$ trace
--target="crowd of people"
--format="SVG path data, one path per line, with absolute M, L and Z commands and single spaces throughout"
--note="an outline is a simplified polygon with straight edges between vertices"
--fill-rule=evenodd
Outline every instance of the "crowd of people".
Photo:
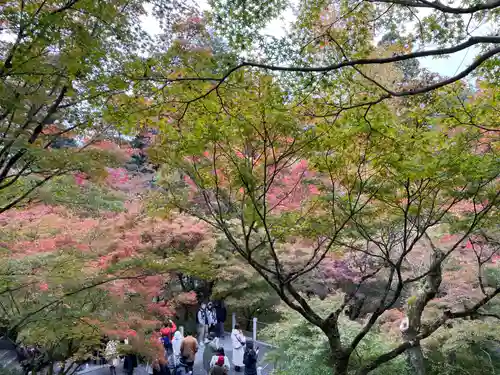
M 208 337 L 209 332 L 213 331 L 216 337 L 223 338 L 224 334 L 224 326 L 227 316 L 227 311 L 222 301 L 217 301 L 213 302 L 208 302 L 208 304 L 202 303 L 197 313 L 198 341 L 203 344 Z
M 198 339 L 191 335 L 184 336 L 172 320 L 167 320 L 160 330 L 161 340 L 164 350 L 164 355 L 160 356 L 148 368 L 150 375 L 193 375 L 193 371 L 195 360 L 202 347 L 203 367 L 205 372 L 210 375 L 228 375 L 232 366 L 236 373 L 244 373 L 244 375 L 257 375 L 257 360 L 259 349 L 254 347 L 253 341 L 246 339 L 237 323 L 231 333 L 232 355 L 232 364 L 224 350 L 221 340 L 224 336 L 224 324 L 228 315 L 222 302 L 202 303 L 197 313 L 197 329 Z M 105 357 L 109 366 L 111 375 L 116 375 L 116 368 L 120 362 L 120 357 L 117 349 L 119 342 L 111 340 L 106 344 Z M 133 375 L 134 368 L 137 367 L 137 356 L 127 355 L 124 359 L 124 371 L 128 375 Z

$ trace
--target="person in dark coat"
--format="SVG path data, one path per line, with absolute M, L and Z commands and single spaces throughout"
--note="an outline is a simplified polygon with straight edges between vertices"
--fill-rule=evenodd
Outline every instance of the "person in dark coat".
M 217 332 L 217 337 L 222 338 L 224 337 L 224 324 L 226 320 L 227 316 L 227 311 L 222 301 L 218 301 L 215 307 L 216 317 L 217 323 L 217 327 L 216 334 Z
M 245 364 L 244 370 L 244 374 L 247 375 L 256 375 L 257 373 L 257 363 L 258 353 L 259 349 L 254 349 L 254 342 L 250 340 L 246 341 L 246 346 L 243 360 L 244 366 Z
M 152 365 L 153 375 L 170 375 L 170 371 L 168 367 L 167 361 L 163 358 L 158 358 L 160 359 L 155 360 Z
M 137 366 L 138 365 L 137 356 L 134 354 L 130 353 L 125 356 L 123 368 L 127 375 L 133 375 L 134 370 Z

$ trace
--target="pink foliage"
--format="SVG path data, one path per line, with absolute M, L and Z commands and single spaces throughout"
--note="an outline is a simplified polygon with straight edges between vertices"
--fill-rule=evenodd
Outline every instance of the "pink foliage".
M 85 239 L 88 234 L 98 226 L 99 221 L 91 218 L 82 219 L 64 208 L 60 207 L 52 207 L 41 205 L 36 205 L 24 210 L 10 210 L 2 215 L 0 215 L 0 225 L 6 230 L 16 233 L 18 237 L 6 245 L 11 251 L 11 256 L 16 258 L 68 249 L 77 249 L 81 251 L 89 251 L 89 245 Z
M 271 166 L 269 174 L 276 176 L 268 192 L 268 202 L 271 210 L 277 213 L 285 211 L 295 210 L 299 208 L 312 197 L 320 194 L 319 188 L 310 180 L 314 175 L 312 171 L 308 168 L 308 164 L 306 160 L 301 160 L 288 168 L 283 168 L 279 166 Z
M 88 252 L 88 260 L 83 268 L 85 277 L 109 277 L 110 281 L 100 287 L 110 292 L 110 297 L 122 303 L 132 296 L 144 315 L 136 318 L 138 326 L 146 324 L 155 326 L 158 321 L 150 319 L 148 324 L 145 318 L 172 316 L 179 304 L 194 304 L 197 296 L 193 293 L 181 293 L 169 301 L 160 303 L 150 303 L 154 296 L 161 295 L 171 276 L 166 274 L 129 279 L 113 279 L 120 275 L 132 276 L 144 273 L 142 266 L 128 266 L 126 271 L 121 267 L 117 267 L 120 273 L 115 273 L 110 266 L 122 261 L 128 261 L 136 258 L 141 259 L 157 246 L 180 249 L 187 251 L 198 248 L 202 251 L 213 248 L 214 239 L 205 223 L 187 215 L 180 215 L 170 220 L 163 220 L 145 217 L 141 203 L 134 199 L 126 203 L 127 211 L 98 219 L 81 218 L 64 208 L 39 205 L 23 210 L 10 210 L 0 216 L 0 225 L 19 234 L 19 239 L 5 243 L 13 257 L 55 252 L 71 248 Z M 103 321 L 103 329 L 113 335 L 124 337 L 131 333 L 127 330 L 136 326 L 125 326 Z M 40 292 L 48 292 L 49 286 L 44 280 L 34 285 Z M 122 319 L 131 319 L 130 313 Z
M 125 335 L 126 333 L 127 337 L 133 337 L 137 336 L 137 332 L 136 331 L 132 329 L 128 329 L 127 331 L 126 329 Z
M 42 217 L 45 215 L 52 214 L 56 208 L 49 206 L 40 204 L 31 207 L 27 209 L 12 209 L 0 214 L 0 225 L 4 225 L 9 224 L 12 220 L 21 221 L 33 221 Z
M 75 183 L 79 185 L 84 185 L 86 178 L 87 180 L 87 175 L 85 173 L 81 172 L 74 174 Z
M 202 19 L 201 18 L 197 16 L 194 16 L 189 18 L 186 21 L 189 23 L 197 24 L 201 23 Z
M 107 182 L 111 185 L 115 185 L 127 183 L 130 179 L 128 172 L 125 168 L 107 168 L 108 173 Z
M 186 305 L 193 305 L 197 303 L 197 297 L 195 292 L 193 291 L 190 292 L 177 294 L 176 301 L 181 304 Z
M 478 212 L 482 210 L 487 204 L 487 202 L 479 203 L 474 204 L 473 202 L 469 201 L 461 201 L 454 205 L 450 210 L 452 212 L 458 214 L 469 213 L 473 213 L 476 211 Z
M 459 235 L 453 234 L 445 234 L 447 235 L 443 235 L 439 240 L 440 242 L 445 243 L 457 241 L 460 237 Z
M 113 142 L 105 140 L 100 140 L 102 141 L 97 141 L 93 143 L 93 146 L 104 150 L 118 150 L 120 149 L 119 145 Z
M 197 189 L 197 185 L 196 184 L 188 175 L 184 175 L 184 177 L 183 178 L 185 183 L 189 185 L 192 189 Z
M 169 306 L 164 303 L 152 303 L 147 306 L 148 310 L 149 311 L 147 312 L 154 313 L 164 316 L 171 316 L 175 314 L 175 310 L 174 310 Z
M 360 268 L 360 264 L 369 260 L 367 259 L 358 259 L 361 257 L 353 252 L 344 254 L 341 258 L 337 259 L 333 258 L 327 258 L 320 263 L 320 270 L 324 279 L 331 279 L 341 283 L 346 281 L 353 282 L 359 282 L 363 274 Z
M 41 253 L 51 252 L 57 249 L 56 241 L 55 238 L 44 238 L 39 240 L 31 241 L 20 241 L 15 243 L 12 249 L 15 252 L 19 252 L 25 255 L 29 255 Z

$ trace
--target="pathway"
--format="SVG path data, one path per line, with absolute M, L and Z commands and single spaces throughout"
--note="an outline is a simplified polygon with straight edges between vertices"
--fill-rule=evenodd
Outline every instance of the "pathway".
M 272 369 L 272 365 L 264 362 L 263 359 L 265 354 L 270 348 L 268 344 L 257 341 L 256 346 L 260 347 L 259 354 L 259 361 L 258 366 L 262 366 L 262 375 L 269 375 Z M 109 375 L 109 370 L 107 366 L 90 365 L 87 368 L 84 364 L 82 371 L 77 372 L 76 375 L 81 375 L 85 374 L 90 375 Z M 230 374 L 235 375 L 239 374 L 243 375 L 243 372 L 238 373 L 234 371 L 232 363 L 232 349 L 230 336 L 227 332 L 225 336 L 221 341 L 223 347 L 226 355 L 229 359 L 231 363 L 231 369 Z M 207 375 L 203 368 L 203 347 L 201 347 L 196 356 L 193 375 Z M 133 374 L 138 375 L 147 375 L 146 369 L 146 365 L 140 365 Z M 119 367 L 117 370 L 117 375 L 121 375 L 125 373 Z

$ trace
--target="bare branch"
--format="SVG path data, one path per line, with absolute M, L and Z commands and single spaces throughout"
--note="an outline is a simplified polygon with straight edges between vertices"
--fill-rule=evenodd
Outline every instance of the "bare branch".
M 470 308 L 457 312 L 445 311 L 442 316 L 431 324 L 423 328 L 417 336 L 415 340 L 405 342 L 392 350 L 381 355 L 370 363 L 357 372 L 357 375 L 366 375 L 379 366 L 395 358 L 406 351 L 408 349 L 420 345 L 420 341 L 428 337 L 449 320 L 453 319 L 470 317 L 478 314 L 485 315 L 481 313 L 477 311 L 500 293 L 500 288 L 498 288 L 490 294 L 486 296 Z M 491 315 L 490 313 L 485 316 Z
M 408 7 L 419 8 L 430 8 L 438 10 L 445 13 L 460 14 L 467 14 L 474 13 L 480 11 L 487 10 L 491 10 L 496 8 L 500 6 L 500 0 L 490 0 L 483 3 L 480 3 L 473 6 L 464 8 L 456 7 L 451 7 L 444 4 L 438 1 L 416 0 L 365 0 L 372 3 L 387 3 L 400 5 Z

